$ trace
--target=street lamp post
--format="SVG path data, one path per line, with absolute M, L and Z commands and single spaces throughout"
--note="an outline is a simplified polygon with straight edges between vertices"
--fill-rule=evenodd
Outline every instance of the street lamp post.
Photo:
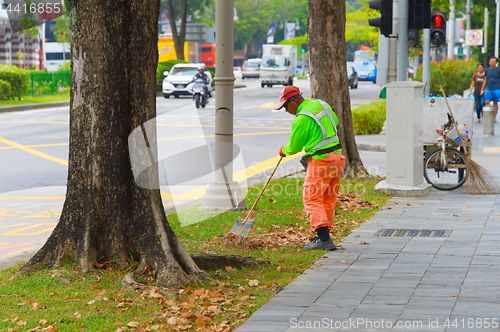
M 214 160 L 215 172 L 215 181 L 210 183 L 202 200 L 202 209 L 238 209 L 245 208 L 245 199 L 237 182 L 233 181 L 233 86 L 235 78 L 233 73 L 234 21 L 234 0 L 216 0 L 216 72 L 214 80 L 216 89 L 215 112 L 215 156 Z

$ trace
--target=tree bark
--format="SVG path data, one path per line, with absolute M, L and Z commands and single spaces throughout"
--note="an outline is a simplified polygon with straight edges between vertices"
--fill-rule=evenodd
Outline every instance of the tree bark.
M 180 7 L 180 17 L 181 21 L 180 32 L 177 31 L 177 27 L 175 23 L 175 17 L 172 2 L 172 0 L 168 0 L 167 5 L 168 9 L 167 10 L 168 18 L 170 23 L 174 45 L 178 61 L 179 60 L 186 60 L 184 56 L 184 47 L 186 31 L 187 7 L 187 0 L 181 0 Z
M 310 0 L 308 14 L 308 41 L 310 60 L 310 80 L 312 97 L 323 100 L 332 106 L 339 120 L 338 132 L 343 151 L 342 152 L 346 159 L 346 167 L 344 173 L 350 176 L 355 176 L 360 172 L 367 173 L 358 152 L 353 129 L 346 63 L 345 18 L 345 1 L 339 0 Z
M 66 199 L 59 222 L 44 246 L 18 273 L 22 273 L 36 267 L 58 267 L 66 260 L 73 258 L 82 272 L 93 271 L 100 258 L 117 260 L 124 264 L 129 260 L 131 252 L 138 252 L 141 264 L 156 272 L 156 281 L 169 287 L 176 287 L 194 279 L 204 279 L 209 277 L 198 268 L 169 225 L 164 212 L 159 190 L 139 188 L 135 183 L 129 153 L 128 138 L 131 132 L 156 116 L 156 95 L 155 74 L 158 60 L 157 39 L 157 22 L 160 0 L 66 0 L 70 19 L 72 64 L 71 69 L 70 132 L 69 164 Z M 158 182 L 158 175 L 155 162 L 148 175 L 151 181 Z M 156 137 L 148 137 L 150 151 L 156 151 Z

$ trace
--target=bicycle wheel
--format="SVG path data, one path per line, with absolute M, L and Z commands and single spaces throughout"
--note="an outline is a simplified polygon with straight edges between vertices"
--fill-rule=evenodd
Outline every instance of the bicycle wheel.
M 453 190 L 458 188 L 464 184 L 467 178 L 466 169 L 466 160 L 463 154 L 459 151 L 455 149 L 446 147 L 444 152 L 440 149 L 433 152 L 424 160 L 424 176 L 428 183 L 432 185 L 435 188 L 441 190 Z

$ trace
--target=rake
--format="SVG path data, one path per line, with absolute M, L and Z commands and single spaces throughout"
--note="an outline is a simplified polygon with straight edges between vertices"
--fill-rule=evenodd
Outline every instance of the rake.
M 466 175 L 467 179 L 465 185 L 467 191 L 472 194 L 496 194 L 499 192 L 497 183 L 495 179 L 492 174 L 488 172 L 485 168 L 480 165 L 472 160 L 469 152 L 466 148 L 454 117 L 450 107 L 443 87 L 439 80 L 439 84 L 451 116 L 459 137 L 461 145 L 464 151 L 464 155 L 466 159 Z
M 238 242 L 240 242 L 243 238 L 247 236 L 249 232 L 255 221 L 256 215 L 254 209 L 262 196 L 265 189 L 270 181 L 283 158 L 284 157 L 280 157 L 277 164 L 262 189 L 259 195 L 250 210 L 251 211 L 244 211 L 238 219 L 233 228 L 231 232 L 239 237 Z

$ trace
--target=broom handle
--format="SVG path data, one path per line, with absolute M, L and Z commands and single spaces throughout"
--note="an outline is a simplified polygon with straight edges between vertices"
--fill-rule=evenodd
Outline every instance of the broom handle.
M 440 81 L 439 80 L 439 84 L 445 100 L 451 116 L 455 126 L 455 128 L 457 132 L 463 149 L 464 149 L 465 153 L 467 153 L 467 150 L 463 141 L 462 138 L 460 131 L 458 129 L 458 123 L 456 122 L 446 97 L 443 86 L 442 86 Z
M 264 191 L 274 174 L 277 168 L 281 162 L 283 158 L 284 157 L 280 157 L 277 164 L 274 169 L 267 181 L 263 187 L 258 197 L 251 208 L 251 209 L 247 215 L 243 223 L 246 223 L 251 213 L 254 209 L 256 205 L 262 196 Z

